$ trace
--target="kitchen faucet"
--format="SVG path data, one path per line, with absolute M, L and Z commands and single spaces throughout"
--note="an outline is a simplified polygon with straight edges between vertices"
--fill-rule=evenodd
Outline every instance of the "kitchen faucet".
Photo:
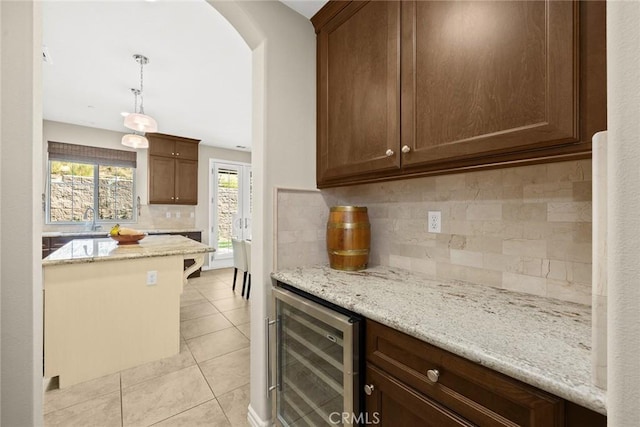
M 93 207 L 87 207 L 83 215 L 83 220 L 86 221 L 88 220 L 88 214 L 90 210 L 92 213 L 92 220 L 90 230 L 93 231 L 100 230 L 101 226 L 96 224 L 95 211 Z

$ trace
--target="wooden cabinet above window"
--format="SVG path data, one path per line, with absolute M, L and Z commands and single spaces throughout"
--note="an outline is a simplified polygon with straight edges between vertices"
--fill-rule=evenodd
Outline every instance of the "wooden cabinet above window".
M 606 76 L 605 1 L 548 1 L 331 1 L 311 19 L 317 31 L 318 71 L 317 183 L 319 188 L 465 170 L 590 156 L 592 134 L 606 128 Z
M 198 146 L 199 140 L 155 133 L 146 135 L 149 140 L 148 160 L 149 180 L 149 204 L 172 204 L 197 205 Z

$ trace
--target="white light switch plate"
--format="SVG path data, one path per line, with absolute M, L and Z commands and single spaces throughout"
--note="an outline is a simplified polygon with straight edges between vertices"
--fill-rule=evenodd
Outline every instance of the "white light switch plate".
M 435 233 L 441 233 L 441 212 L 439 211 L 428 211 L 428 232 Z
M 151 271 L 147 271 L 147 285 L 156 285 L 157 283 L 157 271 L 155 270 Z

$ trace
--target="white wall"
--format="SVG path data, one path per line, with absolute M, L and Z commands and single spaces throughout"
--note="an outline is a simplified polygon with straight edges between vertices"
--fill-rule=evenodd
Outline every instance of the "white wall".
M 2 20 L 0 38 L 1 87 L 0 190 L 2 201 L 0 208 L 0 248 L 1 328 L 0 340 L 1 354 L 1 424 L 5 426 L 21 426 L 42 425 L 42 279 L 40 246 L 42 217 L 40 206 L 40 191 L 42 176 L 41 159 L 42 155 L 41 42 L 41 16 L 40 3 L 29 2 L 3 1 L 0 6 Z
M 252 232 L 252 252 L 253 284 L 251 311 L 252 322 L 251 337 L 251 401 L 249 416 L 253 425 L 266 425 L 271 415 L 271 408 L 265 392 L 266 381 L 265 338 L 262 320 L 269 316 L 271 279 L 270 274 L 273 268 L 274 236 L 274 187 L 315 189 L 315 83 L 316 39 L 314 29 L 308 20 L 277 1 L 209 1 L 236 28 L 253 50 L 253 121 L 252 164 L 254 176 L 254 212 Z
M 608 426 L 613 427 L 640 426 L 640 213 L 640 15 L 640 2 L 607 1 L 608 143 L 608 237 L 608 367 Z

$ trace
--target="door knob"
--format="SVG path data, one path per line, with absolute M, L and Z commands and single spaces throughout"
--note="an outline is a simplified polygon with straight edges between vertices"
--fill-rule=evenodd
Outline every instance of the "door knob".
M 364 386 L 364 388 L 365 394 L 369 396 L 373 393 L 374 389 L 374 385 L 372 384 L 368 384 Z
M 405 145 L 403 146 L 401 151 L 404 153 L 408 153 L 412 150 L 411 149 L 408 145 Z
M 394 155 L 394 151 L 390 149 L 387 149 L 386 153 L 385 153 L 387 157 L 390 157 Z
M 432 369 L 427 371 L 427 376 L 430 381 L 434 383 L 437 383 L 439 379 L 439 371 L 436 369 Z

